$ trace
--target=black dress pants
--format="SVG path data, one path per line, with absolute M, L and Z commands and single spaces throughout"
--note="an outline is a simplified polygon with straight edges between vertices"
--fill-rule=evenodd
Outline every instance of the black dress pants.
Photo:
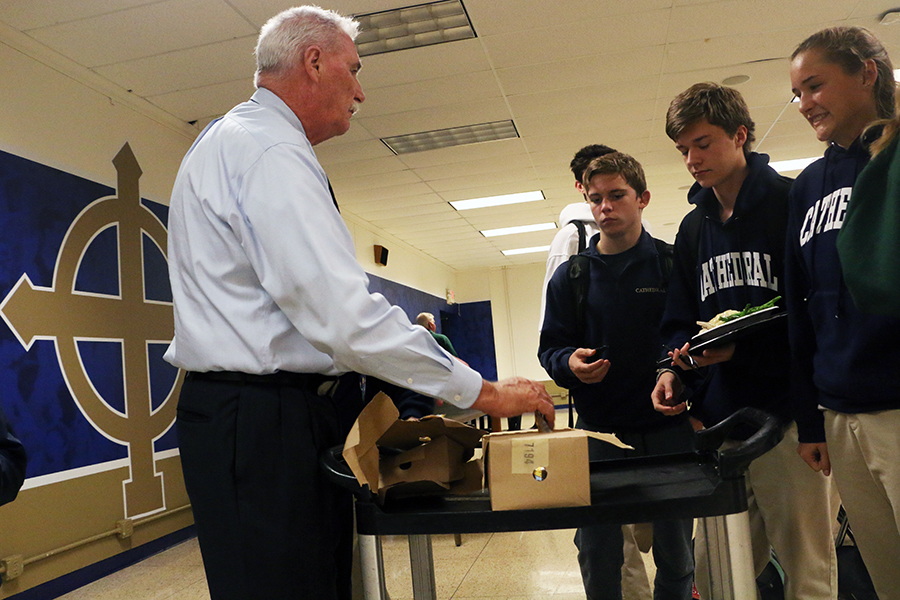
M 311 386 L 213 381 L 188 378 L 181 391 L 176 422 L 185 482 L 192 505 L 202 555 L 212 600 L 347 600 L 351 598 L 350 574 L 352 539 L 352 496 L 326 480 L 318 464 L 320 452 L 345 440 L 333 399 L 317 395 Z

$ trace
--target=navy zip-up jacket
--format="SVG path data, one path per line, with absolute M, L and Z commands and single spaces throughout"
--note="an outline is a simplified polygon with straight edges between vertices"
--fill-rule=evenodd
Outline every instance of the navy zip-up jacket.
M 559 267 L 550 280 L 547 291 L 545 317 L 541 333 L 538 355 L 542 366 L 556 383 L 570 391 L 580 418 L 598 431 L 648 433 L 676 425 L 673 420 L 654 410 L 650 394 L 655 384 L 656 361 L 660 352 L 659 324 L 665 305 L 665 279 L 660 257 L 652 237 L 644 230 L 637 244 L 627 251 L 614 256 L 613 260 L 625 262 L 619 277 L 606 263 L 610 259 L 599 253 L 596 247 L 600 235 L 595 235 L 582 255 L 590 258 L 590 282 L 587 295 L 584 330 L 579 330 L 567 265 Z M 612 363 L 606 376 L 600 383 L 586 384 L 579 381 L 568 366 L 569 357 L 578 348 L 598 348 L 607 346 L 601 355 Z
M 748 157 L 748 174 L 741 187 L 731 216 L 724 224 L 720 218 L 720 206 L 713 190 L 695 184 L 688 193 L 689 201 L 696 206 L 682 221 L 675 241 L 674 268 L 661 330 L 663 340 L 668 346 L 680 348 L 701 330 L 696 321 L 708 321 L 727 309 L 742 310 L 747 304 L 757 306 L 785 293 L 784 253 L 790 179 L 781 176 L 769 166 L 767 154 L 751 153 Z M 760 408 L 788 423 L 793 419 L 789 400 L 790 354 L 787 324 L 783 320 L 738 341 L 732 360 L 703 368 L 704 380 L 692 372 L 684 380 L 694 390 L 691 413 L 708 427 L 714 425 L 745 405 Z M 699 218 L 699 227 L 691 226 Z
M 0 506 L 14 500 L 25 479 L 27 459 L 25 451 L 21 443 L 14 435 L 5 418 L 2 409 L 0 409 Z
M 806 168 L 797 179 L 791 192 L 787 264 L 789 325 L 796 376 L 793 391 L 801 442 L 824 442 L 823 418 L 818 409 L 819 405 L 843 413 L 863 413 L 900 408 L 900 319 L 863 313 L 856 306 L 843 280 L 836 242 L 855 180 L 870 158 L 866 143 L 858 138 L 847 150 L 833 144 L 825 151 L 825 156 Z

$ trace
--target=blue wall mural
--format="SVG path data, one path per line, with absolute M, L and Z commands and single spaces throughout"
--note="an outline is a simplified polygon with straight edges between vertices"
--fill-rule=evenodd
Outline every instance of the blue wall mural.
M 446 311 L 442 310 L 441 315 L 443 326 L 443 333 L 449 337 L 458 353 L 466 362 L 486 379 L 493 381 L 497 379 L 497 367 L 493 331 L 491 307 L 490 301 L 457 304 L 449 307 Z
M 28 477 L 32 478 L 127 458 L 129 450 L 90 418 L 91 411 L 75 400 L 73 378 L 81 378 L 101 402 L 100 412 L 123 416 L 128 410 L 125 389 L 125 344 L 107 331 L 101 335 L 91 329 L 97 322 L 110 320 L 101 308 L 87 318 L 56 296 L 85 303 L 100 302 L 115 308 L 127 293 L 122 286 L 131 270 L 143 271 L 143 301 L 164 307 L 172 302 L 163 250 L 168 207 L 137 197 L 139 168 L 127 144 L 113 161 L 119 174 L 118 192 L 114 189 L 0 150 L 0 384 L 0 403 L 29 452 Z M 497 379 L 489 302 L 448 306 L 444 299 L 370 275 L 370 290 L 384 295 L 393 304 L 402 307 L 412 321 L 420 311 L 434 313 L 440 331 L 448 335 L 462 358 L 489 379 Z M 168 343 L 148 343 L 146 349 L 151 409 L 156 411 L 171 393 L 178 371 L 161 359 Z M 126 230 L 143 232 L 139 247 L 140 263 L 125 264 L 121 250 Z M 152 443 L 156 453 L 178 447 L 173 427 Z M 133 193 L 136 211 L 120 218 L 115 213 L 125 196 Z M 81 333 L 57 334 L 54 323 L 85 322 Z M 53 298 L 54 311 L 33 316 L 33 300 Z M 64 361 L 58 343 L 74 348 L 76 368 Z M 116 317 L 122 322 L 143 319 L 142 313 Z M 97 218 L 95 209 L 102 204 L 107 208 Z M 130 167 L 132 180 L 122 179 Z M 71 281 L 60 275 L 68 271 Z
M 21 311 L 14 310 L 18 294 L 31 291 L 31 297 L 52 295 L 54 286 L 70 289 L 81 298 L 114 300 L 122 296 L 119 248 L 121 222 L 113 220 L 88 233 L 85 247 L 68 249 L 76 259 L 63 258 L 62 248 L 79 242 L 73 226 L 98 200 L 116 195 L 115 189 L 0 151 L 0 299 L 4 322 L 0 323 L 0 402 L 29 453 L 28 478 L 40 476 L 128 457 L 127 447 L 110 439 L 91 424 L 79 408 L 67 384 L 57 352 L 52 323 L 76 318 L 60 300 L 60 308 L 37 322 L 26 322 Z M 92 339 L 87 329 L 75 343 L 83 372 L 111 412 L 125 413 L 122 342 Z M 165 256 L 146 234 L 142 242 L 145 298 L 160 302 L 171 302 Z M 151 403 L 156 408 L 171 389 L 178 371 L 161 360 L 166 344 L 152 344 L 148 347 Z M 140 203 L 165 224 L 168 207 L 143 199 Z M 172 429 L 153 444 L 156 451 L 171 449 L 177 445 Z M 55 281 L 60 272 L 74 269 L 73 281 Z

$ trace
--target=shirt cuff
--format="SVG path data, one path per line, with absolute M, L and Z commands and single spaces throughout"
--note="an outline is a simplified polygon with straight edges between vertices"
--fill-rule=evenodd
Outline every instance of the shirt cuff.
M 451 373 L 450 378 L 439 398 L 460 408 L 469 408 L 474 404 L 481 392 L 483 382 L 483 378 L 478 372 L 454 358 L 454 367 Z

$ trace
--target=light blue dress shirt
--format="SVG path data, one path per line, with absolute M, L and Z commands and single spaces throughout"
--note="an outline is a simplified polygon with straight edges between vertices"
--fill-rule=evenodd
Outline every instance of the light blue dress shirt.
M 241 104 L 204 130 L 184 157 L 174 185 L 169 216 L 168 256 L 175 317 L 175 337 L 164 357 L 171 364 L 194 372 L 223 370 L 262 374 L 283 371 L 335 375 L 351 371 L 372 375 L 464 408 L 470 406 L 481 392 L 482 376 L 440 349 L 427 330 L 411 323 L 402 310 L 389 304 L 381 294 L 369 294 L 367 276 L 356 259 L 351 236 L 334 205 L 325 174 L 297 116 L 274 93 L 260 87 L 249 101 Z

